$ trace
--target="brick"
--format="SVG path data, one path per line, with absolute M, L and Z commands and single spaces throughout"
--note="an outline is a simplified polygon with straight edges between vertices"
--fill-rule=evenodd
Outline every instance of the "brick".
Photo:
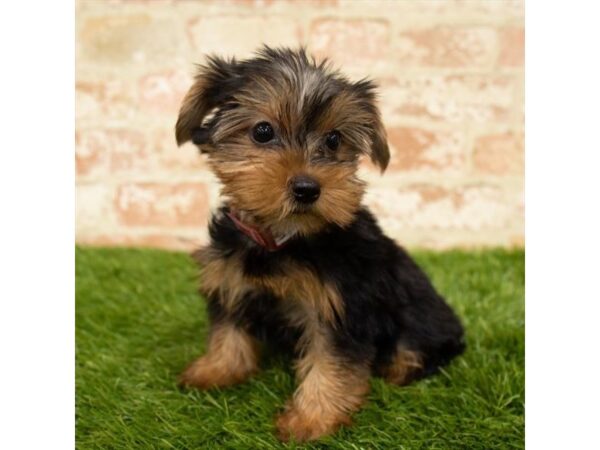
M 500 229 L 513 224 L 518 216 L 515 199 L 498 187 L 490 184 L 468 184 L 454 188 L 450 188 L 429 184 L 414 184 L 397 189 L 386 187 L 373 188 L 369 190 L 366 201 L 378 215 L 386 217 L 389 227 L 399 229 L 445 230 L 465 230 L 474 231 L 490 229 Z M 393 210 L 389 209 L 393 204 Z
M 456 6 L 461 5 L 473 12 L 481 13 L 488 17 L 492 17 L 497 20 L 516 20 L 518 19 L 523 20 L 525 12 L 524 4 L 525 4 L 524 0 L 488 0 L 484 1 L 462 0 L 456 0 L 456 2 L 438 2 L 449 4 L 451 8 L 456 9 Z M 430 3 L 439 3 L 428 0 L 424 0 Z
M 485 174 L 502 175 L 523 175 L 524 167 L 524 142 L 523 135 L 510 132 L 508 133 L 489 135 L 481 137 L 476 140 L 473 156 L 473 164 L 475 169 L 480 172 Z
M 500 50 L 498 60 L 498 64 L 501 66 L 514 67 L 524 67 L 525 49 L 525 33 L 524 29 L 519 27 L 520 28 L 506 28 L 501 31 L 500 36 Z
M 186 183 L 170 184 L 148 183 L 130 183 L 118 187 L 114 202 L 117 215 L 121 223 L 128 226 L 165 226 L 169 227 L 180 226 L 207 226 L 208 196 L 206 186 L 202 183 Z
M 167 71 L 163 72 L 147 74 L 139 80 L 140 102 L 140 106 L 147 112 L 162 114 L 169 116 L 173 121 L 176 118 L 182 101 L 187 91 L 191 86 L 193 81 L 190 75 L 181 71 Z
M 175 141 L 173 128 L 169 125 L 144 132 L 129 128 L 117 128 L 79 129 L 76 133 L 76 165 L 78 179 L 97 178 L 113 176 L 129 176 L 134 175 L 159 177 L 163 174 L 195 175 L 209 172 L 205 157 L 199 154 L 198 149 L 190 144 L 178 149 Z
M 110 172 L 116 175 L 126 173 L 147 173 L 159 168 L 160 153 L 155 148 L 150 148 L 144 136 L 141 132 L 128 130 L 111 130 L 107 132 L 113 145 L 110 151 Z
M 83 120 L 95 121 L 102 120 L 131 120 L 139 115 L 139 111 L 136 87 L 128 83 L 121 80 L 111 79 L 104 81 L 90 81 L 82 80 L 79 74 L 76 84 L 76 118 L 78 121 Z
M 376 16 L 388 18 L 401 25 L 418 23 L 433 25 L 439 23 L 462 23 L 466 24 L 493 23 L 502 23 L 522 21 L 524 16 L 524 6 L 522 0 L 342 0 L 339 5 L 346 15 L 360 16 Z
M 109 232 L 113 230 L 114 220 L 114 210 L 112 201 L 114 193 L 112 187 L 106 183 L 98 182 L 100 183 L 82 184 L 77 184 L 75 189 L 76 205 L 76 237 L 78 241 L 83 236 Z
M 509 76 L 485 75 L 434 75 L 419 75 L 385 80 L 380 88 L 381 94 L 381 106 L 385 117 L 391 117 L 395 116 L 429 120 L 442 123 L 492 123 L 509 122 L 512 109 L 516 101 L 515 96 L 515 80 Z
M 169 6 L 174 4 L 177 0 L 104 0 L 110 4 L 120 5 L 129 4 L 140 4 L 150 6 Z M 89 0 L 87 0 L 86 3 L 89 3 Z
M 101 142 L 103 136 L 97 132 L 90 132 L 88 133 L 77 130 L 75 137 L 75 147 L 76 169 L 77 177 L 94 176 L 105 175 L 108 171 L 109 161 L 110 155 L 103 150 Z
M 440 26 L 439 27 L 419 30 L 407 30 L 400 32 L 396 44 L 394 55 L 394 60 L 404 66 L 447 67 L 489 67 L 494 61 L 497 45 L 497 33 L 493 28 L 481 26 L 460 27 Z
M 108 65 L 111 69 L 113 65 L 118 64 L 121 71 L 126 68 L 138 68 L 147 65 L 173 66 L 184 62 L 180 55 L 185 54 L 187 49 L 181 23 L 175 20 L 153 18 L 150 14 L 130 14 L 122 13 L 118 15 L 104 15 L 85 19 L 82 25 L 77 44 L 78 63 L 92 63 L 96 65 Z
M 392 156 L 389 169 L 403 171 L 459 171 L 465 166 L 465 141 L 460 133 L 433 131 L 409 127 L 395 127 L 387 130 L 388 134 L 388 141 L 391 147 Z
M 209 176 L 209 169 L 207 163 L 207 157 L 199 152 L 196 146 L 190 143 L 178 148 L 175 140 L 173 126 L 167 126 L 157 129 L 152 135 L 152 144 L 157 154 L 160 172 L 175 174 L 188 174 L 192 175 L 201 173 L 205 176 Z
M 138 170 L 146 171 L 156 166 L 157 155 L 148 148 L 144 134 L 130 129 L 81 129 L 76 132 L 76 164 L 78 176 L 89 177 Z
M 336 65 L 359 65 L 371 62 L 380 62 L 388 56 L 390 36 L 389 24 L 386 20 L 346 19 L 325 18 L 316 20 L 310 25 L 309 48 L 314 55 L 319 58 L 328 57 L 332 59 Z
M 195 50 L 200 54 L 213 53 L 223 56 L 234 56 L 245 57 L 249 56 L 264 43 L 274 46 L 286 46 L 297 47 L 302 38 L 300 26 L 295 22 L 286 21 L 278 17 L 238 17 L 221 17 L 199 18 L 191 21 L 188 27 L 188 35 Z
M 322 7 L 335 6 L 338 4 L 338 0 L 212 0 L 217 4 L 221 5 L 223 4 L 235 6 L 253 8 L 251 9 L 270 7 L 279 6 L 283 5 L 283 7 L 287 8 L 299 5 L 304 8 L 318 8 Z

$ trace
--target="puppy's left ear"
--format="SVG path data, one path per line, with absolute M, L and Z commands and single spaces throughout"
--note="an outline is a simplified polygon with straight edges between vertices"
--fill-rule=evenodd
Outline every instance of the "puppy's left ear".
M 354 90 L 359 95 L 363 107 L 370 117 L 370 124 L 369 122 L 371 146 L 369 155 L 372 162 L 376 165 L 384 172 L 388 165 L 390 158 L 390 154 L 387 139 L 387 135 L 381 117 L 380 113 L 376 105 L 376 86 L 371 80 L 362 80 L 353 85 Z
M 376 116 L 373 123 L 373 131 L 371 136 L 372 146 L 370 157 L 374 164 L 380 167 L 382 174 L 386 169 L 390 159 L 390 154 L 387 139 L 387 135 L 378 111 L 376 111 Z

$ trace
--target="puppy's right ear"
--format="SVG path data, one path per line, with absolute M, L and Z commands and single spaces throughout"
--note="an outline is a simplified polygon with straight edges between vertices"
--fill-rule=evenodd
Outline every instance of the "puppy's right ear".
M 221 105 L 231 94 L 236 82 L 236 63 L 234 59 L 229 61 L 213 56 L 209 56 L 206 65 L 199 66 L 199 70 L 194 79 L 194 83 L 185 96 L 181 106 L 175 130 L 177 144 L 181 145 L 190 140 L 199 145 L 208 143 L 210 139 L 210 130 L 202 127 L 203 120 L 213 109 Z

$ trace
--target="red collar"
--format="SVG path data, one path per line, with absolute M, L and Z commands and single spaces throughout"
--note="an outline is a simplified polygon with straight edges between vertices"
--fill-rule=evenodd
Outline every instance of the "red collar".
M 289 234 L 281 238 L 275 239 L 270 230 L 262 230 L 242 222 L 233 211 L 226 213 L 238 229 L 240 231 L 253 240 L 257 244 L 262 247 L 271 252 L 276 251 L 284 247 L 285 245 L 294 234 Z

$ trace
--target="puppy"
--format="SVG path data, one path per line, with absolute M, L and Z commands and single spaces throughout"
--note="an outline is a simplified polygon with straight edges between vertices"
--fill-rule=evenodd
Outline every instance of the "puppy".
M 351 415 L 366 399 L 371 374 L 400 386 L 434 373 L 465 349 L 460 321 L 405 251 L 384 235 L 370 211 L 361 202 L 365 185 L 356 175 L 360 156 L 367 155 L 383 172 L 390 158 L 386 135 L 376 103 L 374 82 L 366 80 L 351 82 L 332 69 L 327 62 L 317 63 L 302 50 L 261 48 L 254 58 L 240 61 L 209 57 L 184 99 L 175 128 L 178 145 L 191 140 L 208 156 L 208 163 L 221 182 L 225 203 L 209 223 L 210 244 L 194 254 L 201 267 L 201 293 L 207 298 L 210 329 L 206 354 L 191 364 L 180 377 L 181 385 L 203 389 L 240 383 L 258 371 L 261 346 L 265 344 L 290 351 L 296 359 L 297 390 L 275 422 L 279 439 L 313 440 L 334 432 L 340 425 L 349 424 Z

